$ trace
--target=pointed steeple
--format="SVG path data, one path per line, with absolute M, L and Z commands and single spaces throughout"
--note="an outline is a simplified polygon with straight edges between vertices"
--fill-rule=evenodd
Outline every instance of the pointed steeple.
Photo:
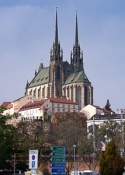
M 55 44 L 58 44 L 58 26 L 57 13 L 57 6 L 56 8 L 56 20 L 55 33 Z
M 75 38 L 75 46 L 78 46 L 78 27 L 77 14 L 77 9 L 76 11 L 76 25 Z

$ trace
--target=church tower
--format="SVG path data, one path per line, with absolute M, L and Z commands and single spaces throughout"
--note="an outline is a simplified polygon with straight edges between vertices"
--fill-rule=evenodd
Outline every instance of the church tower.
M 58 40 L 58 28 L 57 11 L 57 7 L 56 10 L 56 17 L 55 34 L 55 40 L 53 44 L 53 46 L 50 52 L 50 57 L 49 74 L 49 91 L 48 95 L 54 97 L 62 97 L 62 91 L 63 75 L 63 52 L 61 48 L 60 49 L 60 44 Z
M 78 24 L 77 15 L 77 11 L 76 14 L 76 22 L 75 37 L 75 43 L 73 47 L 73 52 L 71 52 L 70 62 L 74 73 L 79 72 L 83 70 L 83 53 L 81 51 L 78 39 Z

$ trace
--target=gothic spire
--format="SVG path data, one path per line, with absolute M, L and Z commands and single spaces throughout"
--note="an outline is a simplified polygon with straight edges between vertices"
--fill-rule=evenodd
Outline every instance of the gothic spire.
M 58 44 L 58 27 L 57 14 L 57 6 L 56 8 L 56 20 L 55 33 L 55 44 Z
M 75 38 L 75 46 L 78 46 L 78 27 L 77 14 L 77 9 L 76 11 L 76 25 Z

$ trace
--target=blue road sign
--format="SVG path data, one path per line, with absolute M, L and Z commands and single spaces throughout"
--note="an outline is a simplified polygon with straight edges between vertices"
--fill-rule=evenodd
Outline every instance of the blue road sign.
M 53 173 L 65 173 L 65 169 L 57 169 L 55 168 L 50 171 Z
M 78 166 L 76 166 L 76 171 L 78 171 Z
M 56 173 L 51 173 L 51 175 L 66 175 L 66 172 L 58 172 Z
M 52 163 L 51 166 L 53 168 L 57 167 L 61 167 L 65 168 L 66 167 L 66 163 Z

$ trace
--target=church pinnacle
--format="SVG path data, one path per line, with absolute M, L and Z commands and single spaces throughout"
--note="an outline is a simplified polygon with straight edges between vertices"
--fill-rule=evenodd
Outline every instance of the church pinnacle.
M 58 44 L 58 27 L 57 14 L 57 6 L 56 8 L 56 20 L 55 33 L 55 44 Z
M 78 44 L 78 27 L 77 14 L 77 9 L 76 12 L 76 25 L 75 38 L 75 45 L 77 48 Z

